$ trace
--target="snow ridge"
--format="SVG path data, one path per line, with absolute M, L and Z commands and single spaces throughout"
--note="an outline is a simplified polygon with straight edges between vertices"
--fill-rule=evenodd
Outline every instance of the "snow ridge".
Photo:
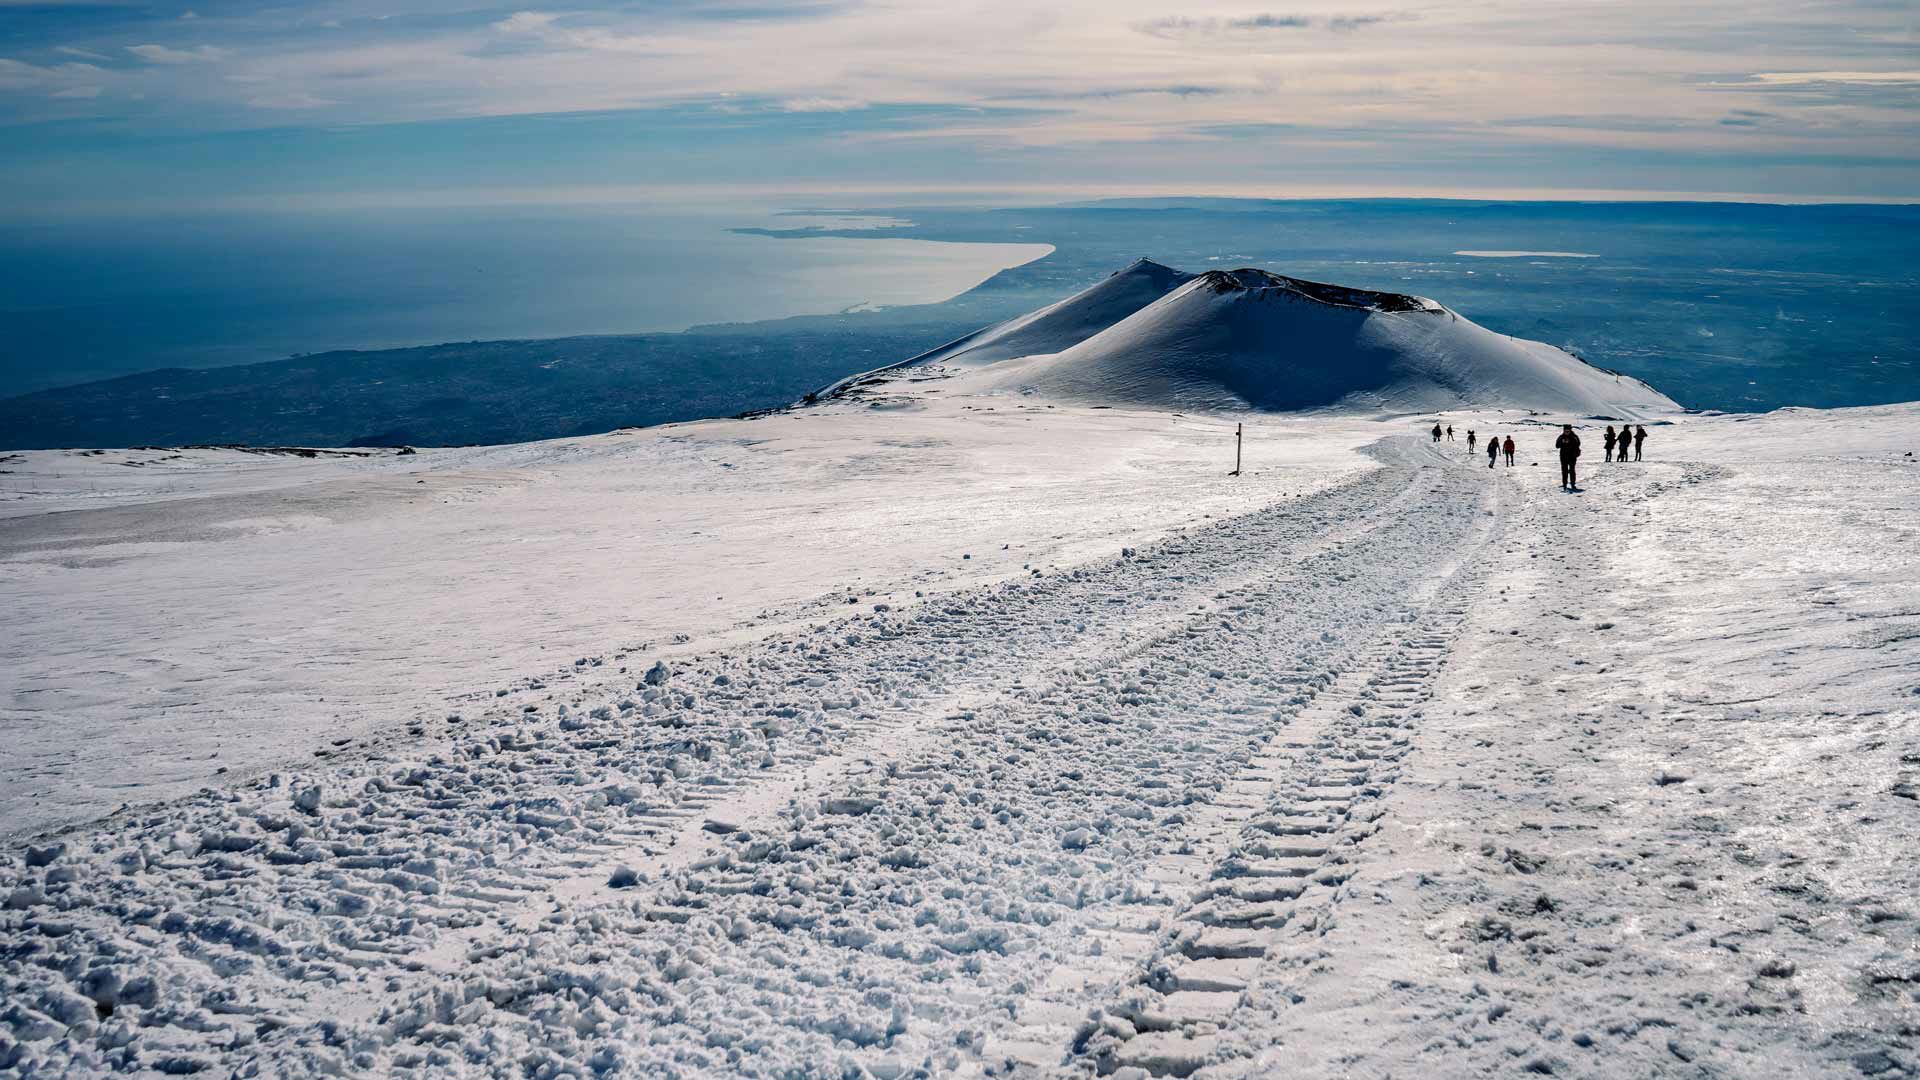
M 847 390 L 908 369 L 936 368 L 941 366 L 978 367 L 1014 357 L 1059 351 L 1078 343 L 1121 320 L 1192 280 L 1195 276 L 1142 258 L 1082 292 L 1017 318 L 985 328 L 894 365 L 849 377 L 815 394 L 821 398 L 840 396 Z

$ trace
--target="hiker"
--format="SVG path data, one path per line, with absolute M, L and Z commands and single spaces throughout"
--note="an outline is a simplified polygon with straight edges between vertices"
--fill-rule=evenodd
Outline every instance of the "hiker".
M 1616 434 L 1614 428 L 1609 424 L 1604 432 L 1605 461 L 1611 462 L 1613 459 L 1613 454 L 1616 441 Z
M 1500 439 L 1496 436 L 1489 438 L 1487 446 L 1488 466 L 1490 470 L 1496 466 L 1498 457 L 1500 450 Z
M 1511 468 L 1514 464 L 1514 460 L 1516 449 L 1516 445 L 1510 434 L 1504 441 L 1504 452 L 1507 466 Z
M 1436 443 L 1440 441 L 1442 430 L 1439 424 L 1437 422 L 1431 432 L 1433 441 Z
M 1555 446 L 1559 453 L 1561 472 L 1561 483 L 1563 490 L 1572 491 L 1577 489 L 1576 463 L 1581 451 L 1581 442 L 1571 424 L 1563 424 L 1563 430 L 1556 440 Z
M 1642 450 L 1644 442 L 1647 436 L 1644 426 L 1636 426 L 1634 438 L 1634 460 L 1637 462 L 1642 460 Z
M 1454 441 L 1454 430 L 1452 425 L 1448 425 L 1446 429 L 1446 437 L 1448 441 Z
M 1467 446 L 1470 456 L 1474 451 L 1476 440 L 1476 432 L 1470 428 L 1467 433 Z

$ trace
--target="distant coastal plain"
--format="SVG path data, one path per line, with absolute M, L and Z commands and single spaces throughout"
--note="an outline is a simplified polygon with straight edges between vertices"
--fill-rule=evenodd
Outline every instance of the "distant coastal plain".
M 1039 242 L 947 242 L 873 234 L 873 238 L 822 236 L 783 241 L 732 231 L 741 225 L 806 222 L 749 209 L 727 213 L 600 207 L 579 209 L 313 212 L 278 215 L 227 215 L 153 221 L 118 219 L 56 225 L 0 226 L 0 321 L 7 331 L 0 353 L 0 398 L 167 367 L 204 368 L 277 360 L 295 354 L 475 341 L 678 331 L 692 326 L 939 302 L 966 291 L 1000 271 L 1049 255 L 1054 248 Z

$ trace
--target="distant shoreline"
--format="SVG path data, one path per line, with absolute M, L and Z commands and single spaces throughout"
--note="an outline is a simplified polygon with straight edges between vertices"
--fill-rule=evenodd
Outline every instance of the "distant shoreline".
M 404 221 L 358 215 L 165 223 L 135 229 L 132 244 L 116 226 L 76 224 L 17 234 L 0 230 L 0 279 L 22 283 L 13 300 L 10 348 L 0 352 L 0 399 L 164 370 L 236 367 L 322 353 L 400 349 L 448 343 L 671 333 L 709 326 L 943 304 L 1003 272 L 1055 254 L 1056 246 L 1024 239 L 936 240 L 880 228 L 775 247 L 734 226 L 769 218 L 748 210 L 737 215 L 565 214 L 506 219 L 460 212 Z M 328 265 L 358 267 L 356 274 L 331 274 Z
M 1602 257 L 1593 253 L 1562 251 L 1497 250 L 1459 250 L 1452 253 L 1457 256 L 1500 259 L 1505 258 L 1553 258 L 1592 259 Z

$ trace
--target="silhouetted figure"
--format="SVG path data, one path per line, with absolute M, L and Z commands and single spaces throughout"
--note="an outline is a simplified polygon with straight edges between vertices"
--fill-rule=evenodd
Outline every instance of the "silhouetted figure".
M 1642 460 L 1642 454 L 1643 446 L 1647 436 L 1644 426 L 1636 426 L 1634 438 L 1634 460 L 1637 462 Z
M 1604 434 L 1605 461 L 1612 462 L 1616 438 L 1616 433 L 1612 426 L 1608 425 Z
M 1474 452 L 1477 437 L 1474 430 L 1470 429 L 1467 432 L 1467 436 L 1466 441 L 1470 456 Z
M 1497 463 L 1500 447 L 1500 439 L 1496 436 L 1489 439 L 1487 444 L 1488 468 L 1493 469 Z
M 1564 424 L 1562 433 L 1556 438 L 1555 446 L 1559 453 L 1561 472 L 1561 483 L 1564 490 L 1572 491 L 1577 489 L 1576 463 L 1581 451 L 1581 441 L 1570 424 Z
M 1442 430 L 1440 425 L 1436 423 L 1431 432 L 1433 441 L 1437 443 L 1441 440 Z
M 1454 430 L 1452 425 L 1448 425 L 1446 429 L 1446 437 L 1448 441 L 1454 441 Z
M 1504 452 L 1507 466 L 1511 468 L 1514 464 L 1514 459 L 1516 451 L 1516 445 L 1510 434 L 1504 441 Z

